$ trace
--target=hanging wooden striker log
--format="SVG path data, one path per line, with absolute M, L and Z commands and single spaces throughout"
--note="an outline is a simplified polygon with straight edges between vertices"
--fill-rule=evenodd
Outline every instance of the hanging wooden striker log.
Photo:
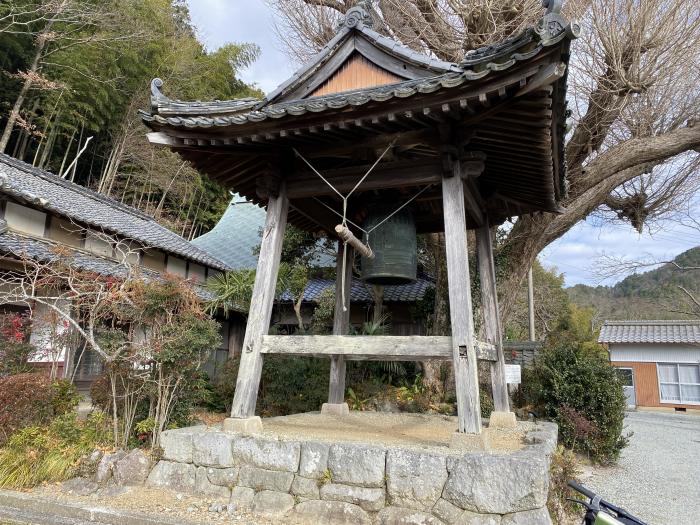
M 351 246 L 364 257 L 373 258 L 374 256 L 373 252 L 370 247 L 364 244 L 358 239 L 354 235 L 350 229 L 345 226 L 338 224 L 340 225 L 336 225 L 335 230 L 341 240 L 345 242 Z
M 380 285 L 390 285 L 405 284 L 415 281 L 417 276 L 417 241 L 415 224 L 411 211 L 404 209 L 391 217 L 368 235 L 364 235 L 364 243 L 369 245 L 374 253 L 374 258 L 362 257 L 361 263 L 362 273 L 362 279 L 369 284 Z M 379 206 L 376 211 L 371 211 L 362 226 L 365 231 L 369 231 L 386 218 L 386 210 Z

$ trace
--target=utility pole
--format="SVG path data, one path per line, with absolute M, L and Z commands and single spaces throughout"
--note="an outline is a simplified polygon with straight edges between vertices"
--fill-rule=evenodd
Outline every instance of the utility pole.
M 534 291 L 533 278 L 532 267 L 530 267 L 528 271 L 528 301 L 529 323 L 529 338 L 531 341 L 535 341 L 535 323 L 534 300 Z

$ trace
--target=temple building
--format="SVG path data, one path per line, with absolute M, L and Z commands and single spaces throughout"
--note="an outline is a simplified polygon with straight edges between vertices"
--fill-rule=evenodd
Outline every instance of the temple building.
M 328 411 L 343 413 L 346 359 L 418 360 L 447 359 L 454 364 L 460 435 L 481 433 L 476 360 L 489 361 L 496 412 L 511 415 L 507 393 L 493 259 L 492 230 L 510 218 L 537 212 L 558 213 L 566 190 L 564 147 L 567 111 L 566 84 L 570 45 L 580 28 L 560 15 L 561 2 L 550 1 L 539 23 L 516 36 L 466 53 L 461 63 L 451 63 L 418 53 L 374 30 L 372 19 L 360 4 L 348 10 L 336 33 L 317 55 L 263 100 L 187 101 L 170 100 L 161 80 L 152 81 L 151 109 L 141 113 L 151 142 L 169 147 L 202 171 L 248 200 L 266 207 L 267 212 L 231 418 L 223 426 L 228 429 L 246 431 L 260 426 L 254 415 L 263 356 L 270 353 L 324 357 L 331 359 Z M 390 336 L 361 339 L 349 337 L 351 262 L 361 257 L 361 279 L 372 284 L 393 285 L 416 280 L 416 234 L 445 232 L 451 331 L 450 337 Z M 284 232 L 287 224 L 338 240 L 334 336 L 268 336 Z M 475 338 L 466 229 L 475 229 L 486 342 Z

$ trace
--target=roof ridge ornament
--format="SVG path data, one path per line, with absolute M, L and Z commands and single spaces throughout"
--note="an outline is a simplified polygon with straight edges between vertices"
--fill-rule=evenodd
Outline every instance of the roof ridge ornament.
M 563 0 L 542 0 L 542 4 L 546 9 L 545 15 L 540 19 L 535 28 L 535 32 L 539 35 L 542 46 L 550 46 L 555 44 L 565 38 L 574 39 L 580 35 L 581 28 L 579 23 L 575 21 L 570 22 L 560 14 L 563 4 Z
M 156 112 L 158 112 L 160 102 L 161 103 L 165 103 L 170 101 L 170 99 L 162 93 L 160 89 L 163 85 L 163 80 L 159 78 L 153 78 L 150 84 L 151 96 L 151 103 L 152 109 Z
M 372 18 L 370 13 L 372 9 L 370 0 L 362 0 L 353 7 L 348 10 L 345 15 L 344 25 L 350 28 L 354 28 L 363 25 L 371 28 L 373 24 Z
M 542 6 L 546 8 L 548 13 L 552 13 L 559 14 L 561 11 L 563 4 L 563 0 L 542 0 Z

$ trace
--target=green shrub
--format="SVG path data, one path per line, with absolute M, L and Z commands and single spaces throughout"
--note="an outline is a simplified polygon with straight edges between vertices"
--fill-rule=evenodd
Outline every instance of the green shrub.
M 494 404 L 491 396 L 488 390 L 481 384 L 479 389 L 480 399 L 480 412 L 482 418 L 489 418 L 494 409 Z
M 580 473 L 578 462 L 574 453 L 560 445 L 552 456 L 550 467 L 550 485 L 547 504 L 550 515 L 556 524 L 564 524 L 574 522 L 573 518 L 580 511 L 581 507 L 579 507 L 566 499 L 578 496 L 573 490 L 568 487 L 569 480 L 575 480 Z
M 71 478 L 77 474 L 81 466 L 81 459 L 98 447 L 106 444 L 110 438 L 109 427 L 102 413 L 92 413 L 86 421 L 78 421 L 75 414 L 63 414 L 46 425 L 26 427 L 14 433 L 0 451 L 0 488 L 25 488 L 32 487 L 44 482 L 55 482 Z
M 551 419 L 558 423 L 560 439 L 567 447 L 588 455 L 594 462 L 609 463 L 616 461 L 622 448 L 627 445 L 627 438 L 622 436 L 624 413 L 626 405 L 621 383 L 615 370 L 609 363 L 605 355 L 589 345 L 561 342 L 543 350 L 530 369 L 524 369 L 522 389 L 523 402 L 532 406 L 539 416 Z
M 268 355 L 264 360 L 257 405 L 257 413 L 266 416 L 277 416 L 319 410 L 322 404 L 327 401 L 330 365 L 328 360 L 309 358 Z M 240 359 L 237 357 L 228 361 L 222 368 L 213 386 L 214 396 L 225 404 L 225 410 L 230 411 L 235 388 Z
M 74 384 L 67 380 L 55 380 L 52 384 L 53 393 L 52 404 L 53 415 L 62 415 L 73 411 L 78 405 L 81 397 Z
M 78 404 L 79 396 L 74 386 L 66 381 L 51 381 L 47 375 L 40 373 L 24 373 L 0 378 L 0 447 L 4 444 L 14 432 L 25 427 L 47 424 L 53 417 L 72 411 Z
M 0 377 L 4 376 L 30 372 L 33 369 L 28 359 L 37 351 L 34 347 L 25 343 L 21 343 L 4 341 L 0 337 Z

